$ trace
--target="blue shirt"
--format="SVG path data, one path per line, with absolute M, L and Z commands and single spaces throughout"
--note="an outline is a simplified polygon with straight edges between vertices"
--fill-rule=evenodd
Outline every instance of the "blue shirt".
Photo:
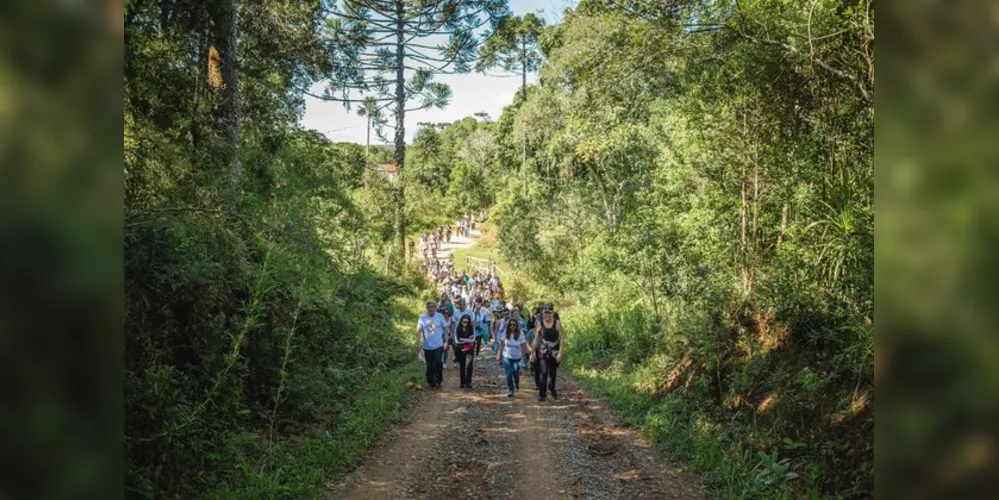
M 417 327 L 423 336 L 423 348 L 429 350 L 440 348 L 444 346 L 444 335 L 447 333 L 449 324 L 442 314 L 436 313 L 432 316 L 428 316 L 425 312 L 419 318 Z

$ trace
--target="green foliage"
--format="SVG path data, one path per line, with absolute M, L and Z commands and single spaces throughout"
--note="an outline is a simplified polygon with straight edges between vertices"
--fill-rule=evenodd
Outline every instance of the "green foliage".
M 504 111 L 495 128 L 496 160 L 509 173 L 491 211 L 503 255 L 573 308 L 564 312 L 571 349 L 570 368 L 671 453 L 704 472 L 720 497 L 787 498 L 804 495 L 866 496 L 873 492 L 873 27 L 867 2 L 843 8 L 838 3 L 740 2 L 734 5 L 699 2 L 596 2 L 584 1 L 538 41 L 547 61 L 541 69 L 541 84 Z
M 437 202 L 433 213 L 416 219 L 417 224 L 431 216 L 445 216 L 450 220 L 459 215 L 478 211 L 492 204 L 495 190 L 501 178 L 494 162 L 494 123 L 470 117 L 448 124 L 423 124 L 409 150 L 410 184 L 413 190 L 407 189 L 407 201 L 413 203 Z M 413 217 L 421 217 L 415 213 L 423 210 L 413 212 Z
M 124 210 L 125 485 L 128 497 L 190 498 L 207 496 L 261 498 L 320 497 L 329 479 L 357 462 L 365 450 L 399 418 L 412 395 L 404 383 L 419 371 L 411 357 L 412 302 L 424 286 L 419 277 L 402 273 L 389 276 L 371 267 L 363 249 L 380 245 L 393 232 L 383 208 L 392 206 L 392 188 L 383 183 L 363 188 L 364 148 L 353 144 L 333 144 L 317 132 L 297 128 L 304 87 L 331 62 L 314 36 L 323 15 L 318 5 L 239 2 L 240 142 L 219 133 L 223 94 L 213 80 L 215 27 L 202 2 L 166 1 L 130 3 L 126 10 Z M 216 150 L 238 151 L 238 171 Z
M 392 371 L 377 371 L 374 375 L 358 373 L 341 382 L 355 384 L 359 389 L 356 398 L 351 396 L 352 403 L 343 407 L 334 417 L 334 423 L 327 429 L 319 428 L 315 434 L 288 440 L 261 443 L 257 435 L 248 434 L 235 437 L 225 452 L 240 466 L 226 472 L 223 482 L 211 486 L 209 498 L 313 498 L 323 496 L 328 488 L 330 478 L 341 476 L 359 464 L 367 450 L 405 416 L 407 407 L 418 392 L 406 388 L 406 382 L 414 380 L 422 373 L 423 365 L 413 362 Z

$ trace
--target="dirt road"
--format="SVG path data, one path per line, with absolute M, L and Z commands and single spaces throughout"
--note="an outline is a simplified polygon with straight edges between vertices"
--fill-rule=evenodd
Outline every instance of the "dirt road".
M 473 390 L 458 389 L 458 371 L 450 366 L 445 371 L 444 387 L 438 391 L 426 391 L 409 416 L 385 441 L 375 448 L 361 467 L 330 490 L 329 498 L 364 499 L 560 499 L 564 498 L 623 499 L 691 499 L 704 497 L 696 483 L 666 462 L 663 457 L 629 429 L 620 425 L 608 408 L 560 373 L 558 384 L 560 399 L 538 402 L 532 376 L 522 372 L 521 389 L 512 399 L 508 398 L 503 370 L 491 356 L 475 362 Z

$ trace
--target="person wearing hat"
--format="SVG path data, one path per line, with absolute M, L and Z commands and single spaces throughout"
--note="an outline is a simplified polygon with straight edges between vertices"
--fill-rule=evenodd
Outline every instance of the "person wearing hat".
M 418 348 L 423 350 L 426 365 L 426 378 L 428 386 L 432 388 L 439 388 L 443 380 L 443 352 L 449 347 L 447 342 L 450 325 L 443 315 L 437 312 L 437 306 L 435 301 L 431 300 L 426 302 L 426 312 L 420 316 L 416 329 Z
M 550 391 L 553 399 L 558 399 L 556 384 L 557 369 L 564 353 L 563 332 L 562 326 L 559 320 L 555 318 L 553 303 L 546 303 L 542 311 L 542 320 L 537 324 L 534 342 L 532 349 L 536 354 L 539 363 L 540 373 L 539 401 L 546 401 L 546 393 Z

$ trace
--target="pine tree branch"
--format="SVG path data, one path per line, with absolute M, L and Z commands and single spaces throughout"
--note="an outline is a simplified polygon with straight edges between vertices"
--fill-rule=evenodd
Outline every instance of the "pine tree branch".
M 357 16 L 336 10 L 332 10 L 323 9 L 324 12 L 331 15 L 360 23 L 364 25 L 372 25 L 377 26 L 386 30 L 394 30 L 394 27 L 390 25 L 384 24 L 376 20 Z
M 394 98 L 376 98 L 354 99 L 344 99 L 315 94 L 303 89 L 294 89 L 299 92 L 300 92 L 304 95 L 325 101 L 348 103 L 355 104 L 362 104 L 366 102 L 381 102 L 392 101 Z
M 436 57 L 425 54 L 415 49 L 407 47 L 406 54 L 407 58 L 411 56 L 416 59 L 423 61 L 429 61 L 433 62 L 440 63 L 448 62 L 448 59 L 441 57 Z

